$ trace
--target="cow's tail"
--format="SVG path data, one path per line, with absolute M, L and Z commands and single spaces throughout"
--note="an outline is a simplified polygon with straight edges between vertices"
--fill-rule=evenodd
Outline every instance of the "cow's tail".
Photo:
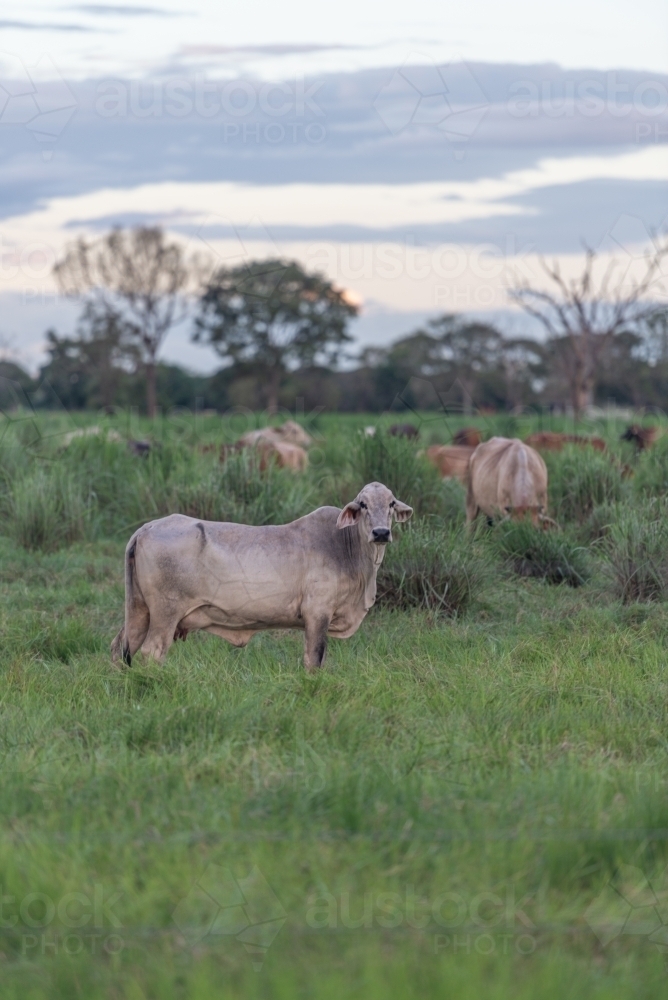
M 142 642 L 148 629 L 149 619 L 149 611 L 137 579 L 136 568 L 136 548 L 139 535 L 135 534 L 128 545 L 125 555 L 125 623 L 113 640 L 111 646 L 111 653 L 112 661 L 130 665 L 132 660 L 132 654 Z M 135 649 L 131 648 L 131 638 Z

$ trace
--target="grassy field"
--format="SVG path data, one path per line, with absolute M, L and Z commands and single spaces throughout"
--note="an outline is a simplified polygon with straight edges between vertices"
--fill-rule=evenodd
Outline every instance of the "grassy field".
M 222 467 L 202 445 L 232 439 L 240 428 L 212 417 L 112 427 L 159 442 L 147 460 L 131 455 L 122 445 L 90 438 L 62 448 L 66 417 L 16 415 L 1 426 L 0 545 L 2 711 L 0 715 L 0 996 L 20 1000 L 55 998 L 158 1000 L 426 997 L 618 1000 L 666 995 L 668 943 L 668 555 L 664 495 L 668 488 L 668 450 L 636 459 L 618 443 L 617 423 L 591 426 L 611 444 L 611 456 L 572 450 L 550 459 L 552 510 L 563 530 L 546 534 L 501 526 L 464 535 L 462 489 L 438 482 L 409 445 L 379 437 L 370 444 L 356 431 L 372 418 L 319 417 L 310 473 L 300 478 L 276 471 L 262 480 L 242 459 Z M 107 648 L 122 619 L 124 544 L 137 523 L 178 509 L 201 516 L 280 522 L 326 502 L 346 502 L 375 470 L 418 513 L 388 553 L 387 593 L 351 640 L 331 643 L 326 668 L 314 677 L 304 674 L 299 633 L 266 633 L 239 651 L 213 637 L 195 635 L 174 646 L 163 668 L 137 659 L 125 672 L 111 667 Z M 488 417 L 486 430 L 524 434 L 539 421 Z M 448 440 L 452 428 L 434 418 L 423 426 L 422 441 Z M 430 591 L 410 585 L 421 574 L 434 584 Z M 450 587 L 451 604 L 428 599 Z M 633 464 L 634 476 L 621 475 L 622 462 Z

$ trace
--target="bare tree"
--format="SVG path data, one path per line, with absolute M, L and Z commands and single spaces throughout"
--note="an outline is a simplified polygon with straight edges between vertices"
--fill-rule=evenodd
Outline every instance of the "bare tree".
M 90 241 L 80 238 L 66 248 L 63 258 L 54 266 L 54 274 L 61 291 L 68 296 L 83 296 L 89 301 L 95 301 L 123 317 L 134 331 L 145 371 L 147 411 L 149 418 L 156 414 L 156 367 L 158 353 L 168 331 L 185 318 L 188 308 L 186 297 L 197 272 L 197 261 L 187 259 L 182 247 L 177 242 L 169 242 L 161 228 L 141 226 L 131 230 L 116 229 L 96 240 Z
M 668 242 L 636 261 L 640 274 L 620 275 L 621 262 L 613 258 L 604 268 L 601 276 L 597 277 L 599 259 L 596 251 L 586 248 L 584 268 L 579 276 L 573 279 L 565 279 L 556 261 L 549 265 L 541 258 L 541 266 L 550 283 L 549 290 L 539 289 L 519 280 L 510 291 L 510 296 L 522 309 L 541 323 L 549 338 L 560 343 L 558 352 L 562 374 L 567 384 L 574 412 L 577 417 L 593 402 L 599 368 L 603 357 L 615 335 L 633 329 L 648 319 L 660 307 L 650 296 L 657 291 L 661 264 L 668 251 Z

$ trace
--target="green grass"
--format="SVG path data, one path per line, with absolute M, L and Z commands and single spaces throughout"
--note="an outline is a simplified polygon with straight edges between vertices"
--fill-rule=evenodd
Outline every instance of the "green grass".
M 586 552 L 591 575 L 576 590 L 506 573 L 493 528 L 467 540 L 453 512 L 457 491 L 444 492 L 442 509 L 411 530 L 418 540 L 454 532 L 451 549 L 487 567 L 454 619 L 420 607 L 396 610 L 380 602 L 350 641 L 331 641 L 326 669 L 308 677 L 301 666 L 301 636 L 267 632 L 239 651 L 212 637 L 194 636 L 175 644 L 163 668 L 137 659 L 125 672 L 111 667 L 107 648 L 123 616 L 123 547 L 134 522 L 183 499 L 181 491 L 222 475 L 216 461 L 185 440 L 167 440 L 147 463 L 89 444 L 61 463 L 81 483 L 94 483 L 97 500 L 82 537 L 51 552 L 25 549 L 5 521 L 0 540 L 0 816 L 0 962 L 3 999 L 160 1000 L 430 997 L 518 1000 L 653 998 L 665 994 L 665 957 L 657 927 L 668 920 L 668 757 L 667 602 L 622 604 L 605 569 L 603 545 L 630 514 L 623 496 L 609 532 Z M 322 418 L 326 460 L 277 488 L 278 502 L 317 502 L 355 484 L 350 438 L 356 423 Z M 421 555 L 404 528 L 391 562 L 444 568 L 437 540 Z M 15 476 L 34 475 L 58 449 L 43 432 L 37 453 L 14 454 Z M 259 495 L 228 487 L 220 493 L 251 509 Z M 628 911 L 624 895 L 637 905 L 624 934 L 614 920 Z M 248 892 L 247 914 L 235 908 L 240 887 Z M 126 480 L 104 478 L 117 462 Z M 581 531 L 575 513 L 565 533 Z

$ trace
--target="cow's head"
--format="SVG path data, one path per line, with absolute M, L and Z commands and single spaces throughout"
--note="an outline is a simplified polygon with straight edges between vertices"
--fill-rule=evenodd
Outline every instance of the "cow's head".
M 409 519 L 413 512 L 412 508 L 394 497 L 391 491 L 381 483 L 373 482 L 365 486 L 353 501 L 347 504 L 338 516 L 337 528 L 345 528 L 357 524 L 368 541 L 377 545 L 384 545 L 392 540 L 391 530 L 392 520 L 405 521 Z
M 543 528 L 545 530 L 551 527 L 558 527 L 557 523 L 547 515 L 547 509 L 545 504 L 539 503 L 538 505 L 530 506 L 504 506 L 504 520 L 513 520 L 518 521 L 523 520 L 528 517 L 534 526 Z

